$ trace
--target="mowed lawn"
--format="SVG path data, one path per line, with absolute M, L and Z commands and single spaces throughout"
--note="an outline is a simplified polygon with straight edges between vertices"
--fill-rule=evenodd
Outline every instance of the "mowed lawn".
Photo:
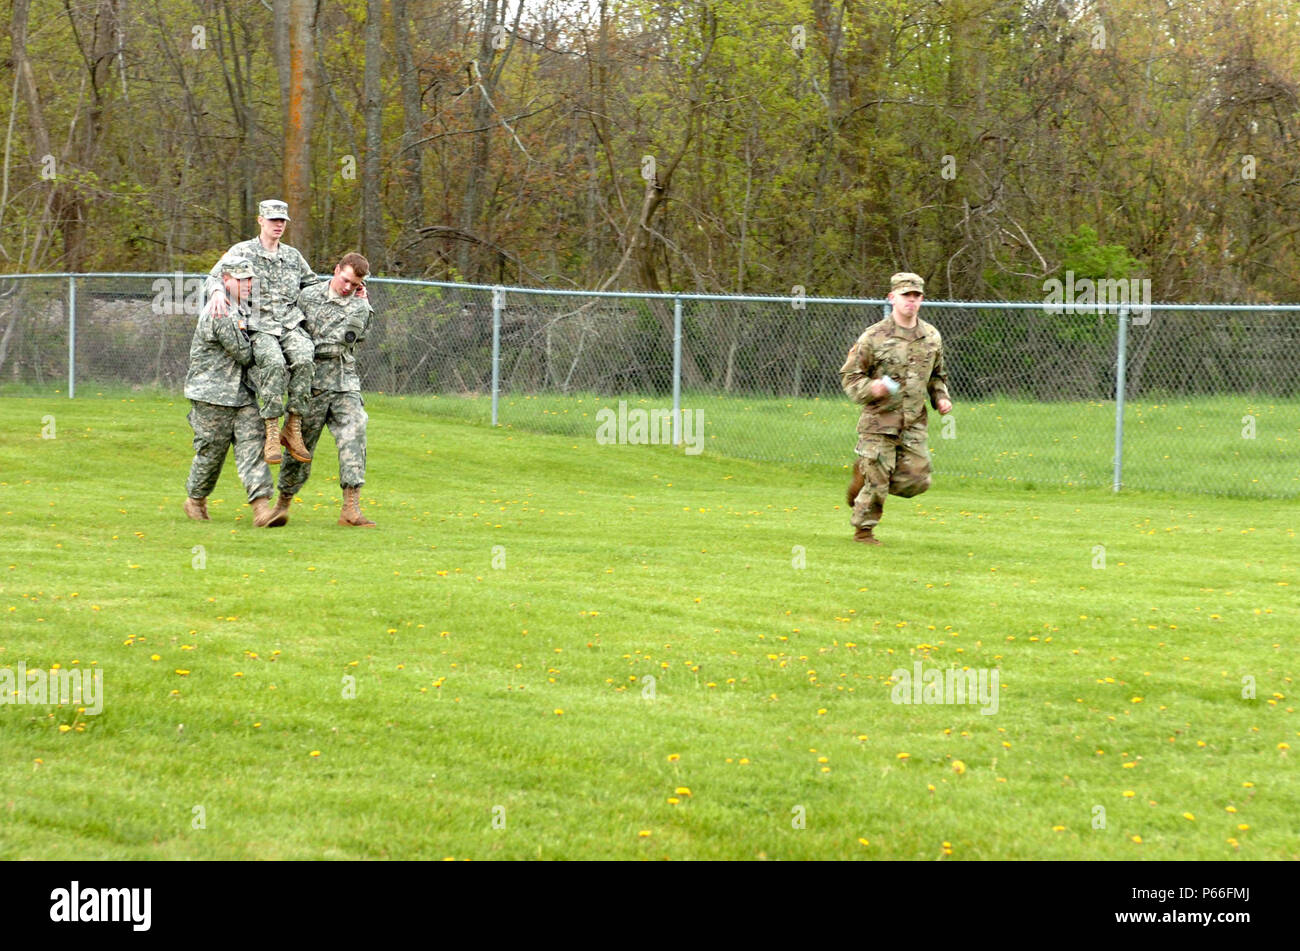
M 230 460 L 203 524 L 180 512 L 191 449 L 183 399 L 0 399 L 0 667 L 103 669 L 105 702 L 98 717 L 67 707 L 0 705 L 0 858 L 939 859 L 1297 859 L 1299 720 L 1293 694 L 1300 637 L 1300 506 L 1291 502 L 956 483 L 939 468 L 929 494 L 888 502 L 878 550 L 852 543 L 843 496 L 846 468 L 794 469 L 654 446 L 601 446 L 589 435 L 538 435 L 436 417 L 402 399 L 371 397 L 370 472 L 362 503 L 378 529 L 340 528 L 333 440 L 323 437 L 315 473 L 285 529 L 254 529 Z M 999 670 L 997 713 L 972 705 L 894 704 L 890 675 L 914 665 Z

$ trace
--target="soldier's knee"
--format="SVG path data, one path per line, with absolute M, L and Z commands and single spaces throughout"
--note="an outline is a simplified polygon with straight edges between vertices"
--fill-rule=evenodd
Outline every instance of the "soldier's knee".
M 931 477 L 929 473 L 911 475 L 897 481 L 891 488 L 890 493 L 900 497 L 909 498 L 921 494 L 931 486 Z

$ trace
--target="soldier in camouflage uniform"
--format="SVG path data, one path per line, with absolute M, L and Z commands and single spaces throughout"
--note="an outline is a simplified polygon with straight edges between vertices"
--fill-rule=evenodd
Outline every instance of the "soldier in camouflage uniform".
M 285 446 L 296 460 L 309 461 L 311 456 L 301 437 L 301 418 L 311 391 L 314 362 L 311 338 L 300 326 L 303 316 L 296 303 L 300 290 L 320 280 L 299 251 L 279 241 L 289 219 L 286 202 L 272 199 L 259 203 L 259 236 L 232 246 L 210 273 L 209 288 L 213 290 L 223 261 L 235 257 L 251 260 L 257 277 L 248 326 L 257 371 L 253 374 L 265 427 L 264 458 L 270 464 L 282 462 L 281 445 Z M 284 431 L 279 431 L 279 418 L 286 412 L 285 386 L 288 390 L 287 413 Z
M 217 316 L 214 296 L 200 316 L 193 336 L 184 394 L 193 404 L 188 419 L 194 431 L 195 454 L 189 474 L 184 510 L 191 519 L 210 520 L 205 501 L 216 485 L 229 447 L 234 444 L 237 470 L 254 511 L 254 524 L 259 527 L 281 525 L 268 504 L 272 489 L 271 473 L 263 457 L 263 431 L 255 396 L 244 370 L 252 361 L 251 347 L 245 332 L 239 328 L 239 319 L 249 315 L 248 299 L 255 271 L 249 260 L 233 258 L 223 263 L 219 296 L 225 305 Z
M 844 392 L 863 407 L 859 422 L 854 477 L 847 494 L 856 541 L 879 546 L 873 531 L 881 516 L 887 494 L 911 498 L 930 487 L 930 463 L 927 445 L 927 398 L 942 415 L 951 412 L 940 334 L 932 325 L 918 318 L 925 282 L 913 273 L 897 273 L 891 279 L 892 315 L 868 328 L 853 345 L 840 372 Z
M 375 523 L 364 516 L 359 509 L 360 488 L 365 482 L 367 414 L 364 409 L 354 350 L 368 333 L 373 309 L 364 295 L 363 282 L 369 271 L 369 262 L 355 251 L 342 257 L 330 281 L 305 288 L 297 300 L 305 316 L 304 325 L 315 344 L 315 367 L 312 394 L 302 423 L 303 437 L 309 450 L 314 450 L 323 429 L 327 424 L 336 443 L 339 463 L 339 481 L 343 496 L 343 507 L 338 521 L 339 525 L 373 527 Z M 284 462 L 279 481 L 280 495 L 273 512 L 287 519 L 292 501 L 308 479 L 311 465 L 296 460 Z

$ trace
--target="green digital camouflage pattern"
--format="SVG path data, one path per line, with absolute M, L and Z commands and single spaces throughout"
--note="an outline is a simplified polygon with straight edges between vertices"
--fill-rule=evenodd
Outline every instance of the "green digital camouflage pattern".
M 215 488 L 229 448 L 234 445 L 237 471 L 249 501 L 270 496 L 273 485 L 271 472 L 263 457 L 265 427 L 251 398 L 248 403 L 237 407 L 218 405 L 193 399 L 187 418 L 194 432 L 193 444 L 195 452 L 187 483 L 187 493 L 190 498 L 206 499 Z
M 344 488 L 359 487 L 365 483 L 366 453 L 366 426 L 368 418 L 360 392 L 319 392 L 314 394 L 302 419 L 302 434 L 305 445 L 314 456 L 323 428 L 328 425 L 337 447 L 339 468 L 339 485 Z M 296 496 L 309 478 L 312 464 L 299 462 L 286 455 L 282 465 L 279 480 L 279 490 L 283 495 Z
M 258 236 L 232 246 L 210 272 L 209 291 L 220 282 L 222 262 L 242 258 L 252 263 L 255 273 L 252 294 L 252 313 L 247 329 L 277 336 L 299 324 L 304 317 L 296 304 L 301 289 L 316 283 L 320 280 L 299 251 L 281 242 L 274 253 L 267 251 Z
M 927 401 L 936 407 L 940 400 L 949 399 L 940 333 L 933 326 L 919 318 L 914 328 L 906 329 L 898 326 L 890 316 L 868 328 L 853 345 L 840 372 L 844 392 L 863 407 L 857 426 L 856 464 L 863 477 L 863 486 L 855 498 L 850 521 L 857 528 L 871 528 L 879 522 L 887 494 L 910 497 L 924 492 L 931 484 L 931 470 L 927 442 Z M 877 399 L 869 391 L 872 381 L 889 376 L 900 386 L 897 392 Z
M 286 330 L 280 337 L 258 331 L 251 335 L 252 354 L 256 367 L 251 375 L 255 384 L 263 418 L 272 419 L 284 415 L 286 408 L 285 392 L 288 391 L 287 408 L 288 413 L 304 414 L 311 394 L 315 372 L 314 346 L 310 337 L 300 326 Z
M 234 313 L 221 317 L 214 317 L 211 300 L 197 321 L 191 344 L 184 394 L 187 398 L 224 406 L 238 407 L 254 402 L 254 395 L 244 370 L 252 361 L 251 346 L 246 334 L 238 328 L 238 317 L 248 311 L 244 305 L 232 309 Z
M 316 362 L 313 390 L 333 392 L 359 392 L 361 388 L 359 375 L 356 369 L 355 347 L 364 340 L 369 329 L 373 309 L 368 300 L 354 294 L 346 296 L 334 294 L 327 281 L 302 289 L 297 303 L 304 316 L 303 327 L 314 341 Z M 354 339 L 347 340 L 349 333 Z

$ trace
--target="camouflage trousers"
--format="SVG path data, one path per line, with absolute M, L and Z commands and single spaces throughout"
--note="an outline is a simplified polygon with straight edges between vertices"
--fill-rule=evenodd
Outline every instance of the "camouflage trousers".
M 927 491 L 931 483 L 931 470 L 927 442 L 926 426 L 922 424 L 908 427 L 897 436 L 881 434 L 860 434 L 856 450 L 858 468 L 863 484 L 855 499 L 850 521 L 855 528 L 873 528 L 880 520 L 886 495 L 911 497 Z
M 313 455 L 324 427 L 328 426 L 336 444 L 338 455 L 340 488 L 359 487 L 365 483 L 367 415 L 360 392 L 321 392 L 312 394 L 306 412 L 302 414 L 302 434 L 305 445 Z M 286 454 L 279 477 L 279 491 L 285 495 L 296 496 L 310 477 L 312 463 L 301 463 Z
M 261 407 L 261 418 L 271 419 L 283 416 L 286 411 L 285 392 L 288 391 L 287 412 L 304 416 L 307 402 L 310 398 L 314 371 L 314 345 L 310 336 L 299 326 L 278 337 L 264 332 L 255 332 L 250 335 L 255 368 L 250 372 Z
M 255 405 L 251 403 L 240 407 L 229 407 L 193 400 L 187 418 L 194 432 L 193 444 L 195 451 L 187 483 L 187 493 L 190 498 L 205 499 L 212 493 L 218 481 L 229 448 L 234 444 L 237 472 L 246 489 L 248 501 L 271 496 L 273 485 L 271 472 L 263 457 L 265 429 Z

